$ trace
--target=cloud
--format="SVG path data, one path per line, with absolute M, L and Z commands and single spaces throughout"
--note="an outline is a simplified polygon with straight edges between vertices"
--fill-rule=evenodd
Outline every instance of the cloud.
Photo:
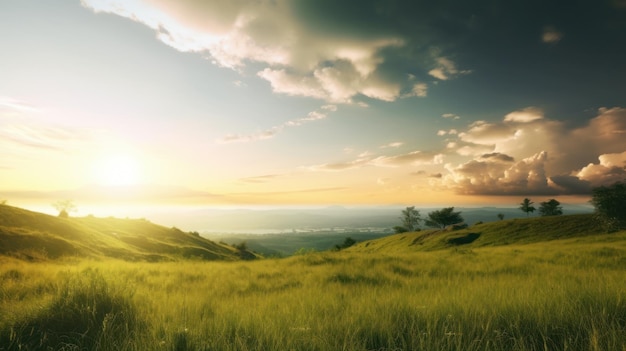
M 356 159 L 344 162 L 330 163 L 305 167 L 309 170 L 314 171 L 340 171 L 357 168 L 363 167 L 369 165 L 371 158 L 367 155 L 363 157 L 359 157 Z
M 384 145 L 380 146 L 381 149 L 390 148 L 397 148 L 405 144 L 402 142 L 391 142 L 391 143 Z
M 449 59 L 444 57 L 438 57 L 436 60 L 436 67 L 430 70 L 428 74 L 440 80 L 448 80 L 457 77 L 457 76 L 471 73 L 471 70 L 458 70 L 455 63 Z
M 560 32 L 553 27 L 552 26 L 548 26 L 544 28 L 542 35 L 542 42 L 547 43 L 555 43 L 559 42 L 562 38 L 564 34 Z
M 506 115 L 503 122 L 527 123 L 539 120 L 544 118 L 543 111 L 540 109 L 533 107 L 529 107 L 524 109 L 512 112 Z
M 360 154 L 356 159 L 343 162 L 322 164 L 308 167 L 306 168 L 313 171 L 340 171 L 368 166 L 381 167 L 397 167 L 409 165 L 425 165 L 442 164 L 444 156 L 442 153 L 416 151 L 390 156 L 375 156 L 367 152 Z
M 549 184 L 554 188 L 556 193 L 562 194 L 577 195 L 585 195 L 590 193 L 592 188 L 590 182 L 581 179 L 575 176 L 567 175 L 558 175 L 556 176 L 551 176 L 549 180 Z
M 384 185 L 388 184 L 391 180 L 390 178 L 378 178 L 377 180 L 377 184 L 380 185 Z
M 514 163 L 511 156 L 500 154 L 492 154 L 484 155 L 455 167 L 449 164 L 445 166 L 449 173 L 442 178 L 444 184 L 455 189 L 458 193 L 476 195 L 510 195 L 533 194 L 551 194 L 555 192 L 549 185 L 545 170 L 545 164 L 547 160 L 547 152 L 542 152 Z
M 499 122 L 478 121 L 471 124 L 463 131 L 458 134 L 458 140 L 447 140 L 447 150 L 463 156 L 472 156 L 471 160 L 456 165 L 448 163 L 445 167 L 448 172 L 443 178 L 441 183 L 463 194 L 501 194 L 505 195 L 518 194 L 588 194 L 592 187 L 626 179 L 626 108 L 600 108 L 596 117 L 590 119 L 587 124 L 570 129 L 564 122 L 545 118 L 542 111 L 532 107 L 509 113 Z M 523 161 L 513 162 L 517 159 Z
M 612 5 L 616 8 L 621 10 L 622 9 L 626 9 L 626 0 L 613 0 L 612 3 Z
M 591 163 L 575 173 L 576 178 L 587 182 L 593 186 L 609 185 L 618 181 L 622 181 L 626 180 L 626 151 L 621 153 L 605 154 L 598 156 L 599 163 L 595 164 Z
M 449 113 L 445 113 L 447 114 L 443 114 L 442 117 L 448 119 L 452 119 L 456 120 L 460 119 L 460 116 L 459 116 L 455 114 Z
M 66 150 L 71 147 L 74 143 L 88 140 L 91 133 L 86 131 L 67 128 L 48 126 L 38 126 L 23 124 L 13 124 L 9 125 L 0 126 L 0 143 L 4 142 L 17 147 L 21 147 L 57 151 L 61 151 Z
M 298 2 L 265 0 L 256 1 L 186 0 L 82 0 L 82 5 L 94 11 L 115 14 L 143 24 L 153 30 L 160 41 L 181 52 L 194 52 L 204 56 L 217 65 L 243 72 L 248 67 L 258 70 L 257 76 L 269 82 L 273 91 L 282 94 L 310 97 L 340 103 L 357 103 L 355 97 L 362 96 L 385 101 L 393 101 L 402 97 L 426 97 L 428 88 L 427 83 L 415 83 L 415 77 L 429 74 L 441 80 L 448 80 L 471 71 L 458 69 L 457 64 L 449 58 L 434 54 L 428 39 L 428 33 L 444 30 L 425 21 L 433 15 L 442 15 L 445 11 L 439 6 L 418 12 L 424 21 L 411 17 L 411 25 L 400 19 L 416 12 L 390 7 L 383 12 L 377 3 L 359 2 L 359 20 L 348 20 L 354 11 L 353 4 L 343 3 L 310 4 Z
M 480 120 L 471 124 L 466 132 L 459 133 L 459 137 L 462 141 L 475 144 L 484 145 L 493 145 L 511 139 L 515 137 L 516 130 L 508 125 L 500 123 L 490 123 Z
M 266 183 L 280 176 L 276 174 L 271 174 L 269 175 L 258 176 L 243 178 L 239 179 L 240 182 L 247 183 L 255 184 L 262 183 Z
M 494 162 L 513 162 L 514 158 L 508 155 L 500 153 L 494 152 L 495 153 L 484 154 L 479 157 L 480 160 Z
M 244 143 L 270 139 L 280 132 L 281 132 L 283 128 L 279 126 L 265 130 L 257 132 L 250 134 L 245 135 L 237 134 L 229 134 L 216 141 L 223 144 L 228 143 Z
M 456 148 L 456 153 L 463 156 L 473 156 L 480 155 L 486 153 L 492 152 L 496 146 L 490 145 L 485 145 L 469 143 L 449 143 L 448 145 L 450 149 Z
M 427 84 L 423 83 L 416 83 L 418 84 L 414 84 L 412 90 L 411 88 L 411 92 L 403 96 L 404 97 L 416 96 L 417 97 L 426 97 L 428 93 L 428 88 Z
M 218 199 L 220 195 L 190 189 L 184 187 L 160 185 L 147 185 L 115 186 L 111 187 L 107 186 L 90 185 L 79 188 L 45 192 L 46 191 L 10 191 L 4 193 L 12 198 L 43 200 L 72 199 L 78 202 L 98 202 L 103 203 L 124 201 L 126 203 L 150 203 L 161 202 L 168 203 L 193 199 L 200 201 L 210 199 Z
M 390 167 L 396 167 L 404 165 L 433 164 L 443 164 L 443 154 L 439 153 L 417 151 L 413 151 L 408 153 L 391 156 L 380 156 L 370 160 L 368 164 L 377 166 Z
M 305 117 L 290 120 L 280 125 L 274 126 L 265 130 L 249 134 L 241 135 L 243 134 L 229 134 L 215 141 L 222 144 L 229 143 L 241 143 L 252 142 L 270 139 L 274 137 L 285 129 L 292 127 L 298 127 L 311 122 L 322 120 L 327 118 L 329 112 L 333 112 L 337 110 L 336 105 L 324 105 L 317 110 L 309 112 Z
M 320 82 L 316 79 L 312 77 L 301 76 L 287 73 L 286 69 L 277 69 L 265 68 L 264 70 L 258 73 L 258 76 L 270 82 L 272 88 L 274 92 L 295 96 L 307 96 L 321 99 L 330 98 L 329 93 L 324 90 Z M 338 96 L 334 96 L 333 99 L 341 101 Z
M 40 112 L 41 110 L 37 107 L 26 102 L 16 99 L 5 96 L 0 96 L 0 114 L 4 113 L 35 112 Z
M 455 129 L 451 129 L 447 131 L 445 130 L 439 130 L 437 133 L 438 136 L 444 136 L 449 134 L 450 135 L 454 135 L 458 134 L 458 131 Z

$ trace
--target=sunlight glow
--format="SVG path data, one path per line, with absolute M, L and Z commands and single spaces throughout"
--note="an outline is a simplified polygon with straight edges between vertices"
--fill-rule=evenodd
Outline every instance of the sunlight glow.
M 138 184 L 141 180 L 141 172 L 139 163 L 133 156 L 126 154 L 118 154 L 105 157 L 99 160 L 94 167 L 95 178 L 98 184 L 106 186 L 125 186 Z

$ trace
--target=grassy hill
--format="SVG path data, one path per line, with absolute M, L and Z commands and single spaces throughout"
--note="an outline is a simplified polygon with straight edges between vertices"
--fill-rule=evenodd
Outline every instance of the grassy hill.
M 596 240 L 597 236 L 605 232 L 595 224 L 592 214 L 579 214 L 549 217 L 538 217 L 523 219 L 514 219 L 473 225 L 463 229 L 454 230 L 453 228 L 442 229 L 431 229 L 408 233 L 397 234 L 375 240 L 360 243 L 349 249 L 354 251 L 365 252 L 379 252 L 394 253 L 417 251 L 430 251 L 456 247 L 469 249 L 481 247 L 520 244 L 528 244 L 570 238 L 587 238 L 591 241 Z
M 167 228 L 142 219 L 97 218 L 92 216 L 77 218 L 61 218 L 0 204 L 0 254 L 28 260 L 53 259 L 68 257 L 114 258 L 132 261 L 166 261 L 181 258 L 195 258 L 209 260 L 236 260 L 242 258 L 252 258 L 255 256 L 248 252 L 241 252 L 229 246 L 213 242 L 194 233 L 188 233 L 175 228 Z
M 62 219 L 8 207 L 0 207 L 0 248 L 10 255 L 35 249 L 33 243 L 46 243 L 51 255 L 79 250 L 89 259 L 31 261 L 0 255 L 0 351 L 52 349 L 143 351 L 148 350 L 357 350 L 526 351 L 549 350 L 626 350 L 626 291 L 623 272 L 626 264 L 626 231 L 608 234 L 597 231 L 589 215 L 522 219 L 476 225 L 462 230 L 426 230 L 367 241 L 342 251 L 306 252 L 288 258 L 255 260 L 251 262 L 186 260 L 154 262 L 128 262 L 106 258 L 106 250 L 112 250 L 116 258 L 123 252 L 132 260 L 145 260 L 145 255 L 158 253 L 163 259 L 183 257 L 180 247 L 220 246 L 174 228 L 164 228 L 142 220 L 83 218 Z M 235 250 L 224 245 L 226 254 Z

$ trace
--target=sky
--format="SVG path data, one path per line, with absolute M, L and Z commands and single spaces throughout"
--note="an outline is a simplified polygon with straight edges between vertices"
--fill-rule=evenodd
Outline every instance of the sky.
M 16 205 L 49 204 L 60 199 L 73 199 L 79 208 L 88 204 L 191 206 L 460 205 L 516 204 L 524 198 L 587 202 L 592 188 L 626 179 L 626 0 L 553 1 L 377 0 L 176 0 L 0 0 L 0 199 Z

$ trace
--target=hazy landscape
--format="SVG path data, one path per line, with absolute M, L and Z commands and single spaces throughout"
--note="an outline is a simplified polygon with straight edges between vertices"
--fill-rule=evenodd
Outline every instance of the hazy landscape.
M 626 292 L 623 274 L 626 261 L 626 231 L 606 233 L 591 214 L 506 219 L 470 225 L 464 229 L 426 229 L 362 241 L 342 250 L 302 250 L 285 258 L 265 258 L 241 246 L 209 241 L 195 233 L 155 225 L 146 220 L 89 217 L 59 218 L 0 204 L 0 350 L 80 349 L 95 350 L 516 350 L 622 350 L 626 348 Z M 344 235 L 336 233 L 332 237 L 338 245 Z
M 572 1 L 546 0 L 64 0 L 0 0 L 0 351 L 626 351 L 626 0 Z

